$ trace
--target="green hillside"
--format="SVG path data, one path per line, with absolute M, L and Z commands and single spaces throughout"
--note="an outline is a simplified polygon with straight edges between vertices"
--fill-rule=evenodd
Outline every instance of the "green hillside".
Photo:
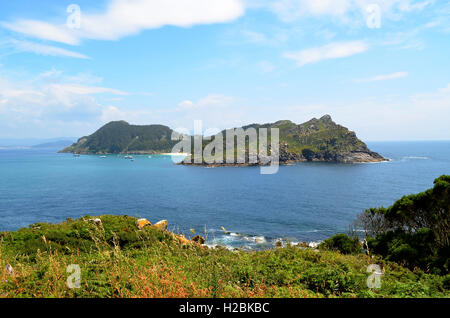
M 143 126 L 131 125 L 124 121 L 117 121 L 108 123 L 93 134 L 89 136 L 80 138 L 76 143 L 60 152 L 91 154 L 102 154 L 137 153 L 141 152 L 148 153 L 170 152 L 172 147 L 177 143 L 171 140 L 172 130 L 168 127 L 161 125 L 153 125 Z
M 270 138 L 270 128 L 278 128 L 280 137 L 280 163 L 286 163 L 304 161 L 351 162 L 374 162 L 386 160 L 381 156 L 369 150 L 363 142 L 357 138 L 356 134 L 344 127 L 333 122 L 328 114 L 319 119 L 314 119 L 299 125 L 287 120 L 265 125 L 255 124 L 241 127 L 245 130 L 252 128 L 269 128 L 269 140 Z M 107 124 L 90 136 L 80 138 L 76 143 L 60 152 L 95 154 L 143 153 L 147 154 L 171 152 L 177 141 L 171 141 L 173 130 L 168 127 L 160 125 L 137 126 L 131 125 L 124 121 L 118 121 Z M 210 141 L 203 140 L 203 150 Z M 248 163 L 248 146 L 249 140 L 247 140 L 247 159 Z M 234 151 L 236 157 L 236 145 Z M 224 158 L 227 152 L 224 151 Z M 190 139 L 194 141 L 194 136 Z M 226 141 L 224 136 L 224 146 Z M 194 142 L 192 142 L 192 151 Z
M 379 154 L 371 151 L 364 142 L 357 138 L 355 132 L 351 131 L 344 127 L 335 123 L 328 114 L 318 119 L 314 118 L 307 122 L 299 125 L 287 120 L 262 125 L 254 124 L 242 127 L 245 130 L 252 128 L 258 129 L 267 127 L 269 136 L 268 144 L 270 145 L 270 128 L 279 128 L 279 151 L 281 164 L 306 161 L 329 162 L 343 162 L 347 163 L 360 162 L 377 162 L 386 160 Z M 249 138 L 246 136 L 246 161 L 248 164 L 249 148 Z M 226 138 L 223 136 L 224 150 L 224 162 L 226 157 Z M 203 141 L 203 147 L 204 147 L 212 141 Z M 234 157 L 237 158 L 237 151 L 235 146 L 234 151 Z M 193 164 L 192 161 L 183 164 Z M 225 137 L 225 130 L 221 133 Z M 214 140 L 214 135 L 210 140 Z

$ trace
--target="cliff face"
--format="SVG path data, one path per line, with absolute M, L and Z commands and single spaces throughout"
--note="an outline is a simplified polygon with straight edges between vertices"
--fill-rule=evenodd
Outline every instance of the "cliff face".
M 369 150 L 365 143 L 358 139 L 355 133 L 342 126 L 335 123 L 328 114 L 318 119 L 314 119 L 299 125 L 287 120 L 263 125 L 255 124 L 242 127 L 243 129 L 254 128 L 278 128 L 280 139 L 280 163 L 285 164 L 293 162 L 309 161 L 328 162 L 342 162 L 346 163 L 361 162 L 377 162 L 385 160 L 382 156 Z M 159 125 L 139 126 L 131 125 L 123 121 L 108 123 L 90 136 L 80 138 L 76 143 L 60 152 L 91 154 L 113 154 L 126 153 L 147 154 L 170 152 L 177 142 L 170 140 L 173 130 L 168 127 Z M 204 141 L 203 147 L 210 143 Z

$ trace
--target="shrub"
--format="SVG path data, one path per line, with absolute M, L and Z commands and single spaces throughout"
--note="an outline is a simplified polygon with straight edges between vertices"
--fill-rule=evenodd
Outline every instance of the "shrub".
M 345 264 L 340 264 L 331 268 L 327 266 L 317 266 L 308 268 L 301 278 L 301 282 L 305 284 L 309 289 L 328 295 L 339 295 L 343 293 L 352 293 L 361 288 L 364 279 L 363 275 L 359 275 L 354 272 Z
M 320 246 L 321 247 L 329 250 L 333 250 L 338 251 L 343 254 L 357 254 L 361 252 L 361 247 L 359 239 L 357 237 L 351 238 L 344 234 L 338 234 L 324 241 Z
M 389 208 L 371 208 L 358 217 L 357 225 L 362 226 L 368 236 L 368 243 L 370 251 L 398 263 L 405 264 L 411 268 L 419 267 L 424 270 L 444 274 L 449 272 L 450 260 L 450 176 L 444 175 L 434 181 L 434 187 L 419 194 L 406 196 L 397 201 Z

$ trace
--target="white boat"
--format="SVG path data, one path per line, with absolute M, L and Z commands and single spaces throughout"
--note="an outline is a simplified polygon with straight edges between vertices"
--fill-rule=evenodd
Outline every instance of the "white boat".
M 100 158 L 106 158 L 106 156 L 102 155 L 104 156 L 100 156 Z
M 80 157 L 80 154 L 73 154 L 74 157 Z

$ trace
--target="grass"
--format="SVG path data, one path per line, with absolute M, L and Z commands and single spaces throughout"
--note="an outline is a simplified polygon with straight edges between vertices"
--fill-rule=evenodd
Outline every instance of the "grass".
M 89 221 L 90 217 L 85 217 L 78 220 L 68 220 L 60 224 L 39 223 L 18 231 L 0 233 L 0 297 L 180 297 L 351 297 L 449 297 L 450 277 L 432 275 L 419 270 L 411 271 L 396 264 L 362 254 L 344 255 L 336 251 L 303 249 L 296 247 L 277 248 L 271 250 L 250 252 L 242 251 L 230 251 L 224 248 L 209 249 L 199 245 L 183 245 L 169 232 L 150 227 L 140 231 L 135 226 L 136 219 L 128 216 L 105 216 L 100 217 L 103 225 L 97 225 Z M 380 289 L 368 289 L 366 282 L 370 274 L 366 272 L 368 264 L 378 264 L 384 271 Z M 66 271 L 69 264 L 78 264 L 81 270 L 81 288 L 68 289 L 66 281 L 71 274 Z M 14 269 L 11 273 L 7 268 L 8 264 Z

